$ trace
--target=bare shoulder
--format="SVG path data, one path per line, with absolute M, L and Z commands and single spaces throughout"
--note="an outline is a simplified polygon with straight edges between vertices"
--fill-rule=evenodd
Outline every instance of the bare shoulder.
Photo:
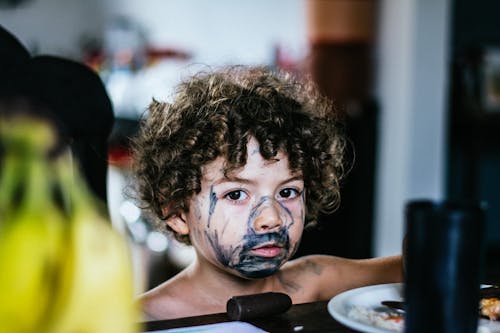
M 288 274 L 300 275 L 302 277 L 307 277 L 312 278 L 317 277 L 321 277 L 325 271 L 325 269 L 330 270 L 338 265 L 343 259 L 338 257 L 325 255 L 308 255 L 293 260 L 286 263 L 283 267 L 282 271 Z M 332 273 L 331 271 L 328 273 Z
M 175 309 L 179 302 L 179 297 L 173 291 L 175 290 L 168 281 L 142 294 L 138 298 L 138 302 L 139 302 L 143 312 L 144 321 L 154 320 L 167 319 L 176 317 Z
M 183 317 L 191 314 L 193 310 L 190 300 L 193 299 L 193 290 L 186 281 L 182 273 L 181 274 L 140 295 L 138 299 L 144 315 L 144 320 L 159 320 Z
M 285 280 L 297 281 L 296 284 L 301 285 L 307 285 L 308 293 L 314 295 L 315 300 L 327 300 L 339 293 L 343 291 L 363 286 L 383 283 L 402 282 L 402 271 L 401 256 L 396 256 L 357 260 L 327 255 L 312 255 L 303 257 L 289 262 L 282 269 Z
M 319 255 L 311 255 L 295 259 L 286 263 L 276 275 L 283 292 L 287 293 L 292 299 L 294 303 L 300 303 L 316 301 L 320 299 L 320 289 L 318 285 L 320 281 L 325 280 L 329 276 L 332 280 L 336 280 L 334 273 L 329 267 L 335 266 L 336 257 L 332 257 Z
M 340 257 L 325 255 L 308 255 L 291 261 L 284 265 L 282 270 L 286 276 L 292 276 L 302 280 L 307 281 L 314 287 L 323 281 L 336 281 L 345 269 L 349 262 L 349 260 Z

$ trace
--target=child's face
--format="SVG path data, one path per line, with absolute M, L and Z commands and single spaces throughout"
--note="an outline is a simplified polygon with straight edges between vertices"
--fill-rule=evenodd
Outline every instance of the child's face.
M 233 172 L 226 178 L 223 173 L 225 158 L 219 158 L 203 167 L 202 191 L 192 198 L 186 218 L 192 243 L 199 255 L 222 269 L 247 278 L 258 278 L 271 275 L 294 254 L 298 246 L 303 230 L 305 214 L 305 195 L 302 174 L 292 174 L 289 169 L 288 157 L 280 152 L 273 161 L 264 160 L 260 154 L 257 141 L 252 138 L 247 145 L 248 154 L 247 163 L 244 167 Z

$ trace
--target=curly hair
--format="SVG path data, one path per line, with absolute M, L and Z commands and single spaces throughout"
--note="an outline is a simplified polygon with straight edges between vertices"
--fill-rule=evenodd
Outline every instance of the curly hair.
M 201 191 L 202 167 L 222 155 L 227 160 L 225 174 L 246 164 L 248 138 L 253 137 L 258 141 L 262 158 L 273 159 L 279 151 L 287 154 L 291 172 L 302 172 L 306 194 L 306 224 L 316 221 L 319 213 L 330 213 L 336 209 L 340 201 L 340 182 L 344 175 L 344 160 L 345 140 L 342 126 L 335 113 L 332 103 L 320 94 L 314 84 L 309 81 L 301 81 L 286 73 L 270 70 L 264 67 L 233 66 L 196 74 L 178 85 L 173 103 L 153 101 L 141 123 L 138 135 L 133 139 L 134 169 L 137 196 L 145 209 L 152 213 L 157 223 L 163 228 L 172 231 L 163 221 L 181 211 L 187 211 L 189 199 Z M 189 237 L 173 233 L 177 240 L 189 244 Z M 169 213 L 163 213 L 166 206 Z

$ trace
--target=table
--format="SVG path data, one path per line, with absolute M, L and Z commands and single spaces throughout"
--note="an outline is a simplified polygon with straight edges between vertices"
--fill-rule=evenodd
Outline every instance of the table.
M 286 333 L 290 332 L 295 333 L 320 333 L 357 333 L 358 331 L 352 330 L 341 324 L 332 318 L 327 309 L 327 301 L 316 302 L 293 305 L 287 312 L 279 315 L 251 320 L 248 320 L 248 322 L 262 329 L 272 333 Z M 150 331 L 199 325 L 210 324 L 231 321 L 225 313 L 214 314 L 168 320 L 144 322 L 144 331 Z
M 286 312 L 282 314 L 273 316 L 250 320 L 248 322 L 262 329 L 271 333 L 317 333 L 321 332 L 328 333 L 359 333 L 359 331 L 353 330 L 341 324 L 331 317 L 327 309 L 328 301 L 321 301 L 294 305 Z M 193 326 L 218 323 L 230 321 L 225 312 L 207 315 L 181 318 L 177 319 L 156 321 L 151 321 L 143 323 L 143 331 L 150 331 Z M 500 285 L 500 280 L 498 276 L 488 275 L 482 280 L 484 284 Z

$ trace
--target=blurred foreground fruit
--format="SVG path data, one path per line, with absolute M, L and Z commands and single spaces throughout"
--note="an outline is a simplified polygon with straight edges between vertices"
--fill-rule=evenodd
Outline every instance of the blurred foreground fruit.
M 27 332 L 36 327 L 42 327 L 50 307 L 52 293 L 57 282 L 58 268 L 60 264 L 60 254 L 64 251 L 62 241 L 64 225 L 62 214 L 48 195 L 51 189 L 51 184 L 49 165 L 45 157 L 49 147 L 55 142 L 48 127 L 33 123 L 28 133 L 25 128 L 26 120 L 15 123 L 1 123 L 0 134 L 5 151 L 0 179 L 0 273 L 0 332 Z M 18 132 L 26 132 L 28 135 L 22 135 Z
M 25 118 L 0 120 L 0 333 L 33 332 L 88 333 L 128 333 L 139 332 L 139 310 L 134 301 L 132 264 L 126 241 L 99 212 L 99 203 L 95 201 L 68 153 L 56 158 L 49 158 L 49 152 L 56 140 L 51 127 L 46 122 Z

